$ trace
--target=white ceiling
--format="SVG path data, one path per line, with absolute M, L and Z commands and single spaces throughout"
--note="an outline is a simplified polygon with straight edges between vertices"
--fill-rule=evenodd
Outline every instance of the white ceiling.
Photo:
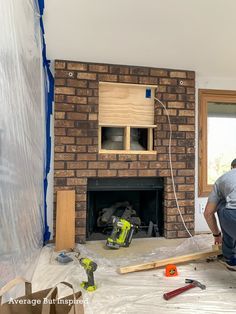
M 236 78 L 236 0 L 45 0 L 45 8 L 44 21 L 48 59 L 63 59 L 81 61 L 150 66 L 156 67 L 195 70 L 199 76 L 213 77 Z

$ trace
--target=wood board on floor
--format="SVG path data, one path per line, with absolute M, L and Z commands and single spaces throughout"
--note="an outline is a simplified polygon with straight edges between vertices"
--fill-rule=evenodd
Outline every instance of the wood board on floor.
M 129 273 L 134 272 L 153 269 L 159 268 L 171 264 L 177 264 L 184 263 L 190 261 L 198 260 L 202 259 L 216 256 L 222 254 L 221 248 L 217 246 L 213 246 L 211 251 L 201 252 L 190 254 L 174 257 L 169 258 L 146 263 L 122 267 L 117 270 L 121 274 Z
M 64 190 L 57 192 L 57 204 L 56 209 L 57 207 L 56 218 L 56 242 L 55 251 L 59 251 L 64 250 L 73 249 L 75 244 L 75 190 Z

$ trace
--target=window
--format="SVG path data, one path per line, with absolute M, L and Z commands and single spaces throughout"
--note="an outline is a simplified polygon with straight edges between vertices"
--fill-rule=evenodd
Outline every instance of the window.
M 99 134 L 98 138 L 99 146 L 99 153 L 155 153 L 153 150 L 153 132 L 155 127 L 154 122 L 154 95 L 156 86 L 149 86 L 137 84 L 129 84 L 115 83 L 99 82 Z
M 236 156 L 236 92 L 232 91 L 210 90 L 199 90 L 199 196 L 208 196 L 216 179 L 224 173 L 230 170 L 230 166 L 231 162 Z

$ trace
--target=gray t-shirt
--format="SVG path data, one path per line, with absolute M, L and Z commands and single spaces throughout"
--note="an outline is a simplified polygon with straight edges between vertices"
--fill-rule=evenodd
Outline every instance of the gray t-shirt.
M 219 178 L 218 178 L 213 187 L 213 189 L 208 198 L 208 202 L 216 203 L 217 204 L 221 202 L 225 202 L 225 207 L 228 208 L 232 209 L 236 209 L 236 168 L 235 168 L 230 171 L 226 173 Z

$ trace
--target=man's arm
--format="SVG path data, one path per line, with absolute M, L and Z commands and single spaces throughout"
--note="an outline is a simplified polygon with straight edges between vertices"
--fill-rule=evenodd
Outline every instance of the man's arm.
M 212 202 L 210 202 L 208 201 L 205 208 L 204 215 L 204 216 L 209 227 L 213 234 L 218 235 L 216 234 L 220 234 L 220 230 L 217 224 L 217 220 L 216 219 L 215 214 L 217 210 L 217 204 Z M 221 235 L 217 237 L 215 237 L 215 243 L 219 243 L 219 245 L 222 241 Z

